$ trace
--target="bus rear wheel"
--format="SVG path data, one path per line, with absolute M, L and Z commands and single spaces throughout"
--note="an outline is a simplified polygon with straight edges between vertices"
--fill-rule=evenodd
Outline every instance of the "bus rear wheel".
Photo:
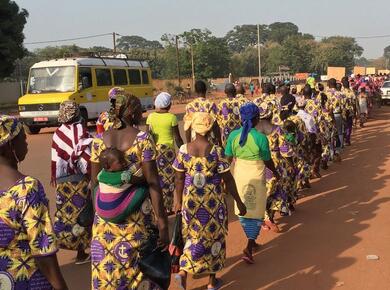
M 26 133 L 30 135 L 35 135 L 40 133 L 41 129 L 40 127 L 32 126 L 24 126 Z

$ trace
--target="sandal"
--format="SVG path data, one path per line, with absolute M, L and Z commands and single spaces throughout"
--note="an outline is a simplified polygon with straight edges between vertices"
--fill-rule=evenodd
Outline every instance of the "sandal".
M 255 262 L 252 255 L 251 255 L 246 251 L 248 250 L 245 250 L 243 251 L 244 255 L 242 258 L 242 260 L 246 262 L 248 264 L 254 264 Z
M 208 285 L 206 289 L 209 290 L 216 290 L 220 289 L 223 285 L 223 284 L 222 280 L 217 278 L 216 281 L 216 285 L 214 286 L 208 287 L 211 285 Z
M 182 275 L 178 274 L 177 273 L 174 277 L 175 283 L 178 289 L 181 290 L 185 290 L 185 287 L 183 285 L 183 279 L 184 277 Z
M 75 265 L 82 265 L 90 262 L 91 260 L 91 255 L 89 254 L 83 259 L 78 259 L 75 263 Z
M 278 228 L 277 224 L 273 223 L 272 221 L 268 220 L 269 221 L 265 221 L 265 225 L 271 229 L 269 230 L 271 230 L 276 233 L 279 233 L 280 231 L 279 226 Z

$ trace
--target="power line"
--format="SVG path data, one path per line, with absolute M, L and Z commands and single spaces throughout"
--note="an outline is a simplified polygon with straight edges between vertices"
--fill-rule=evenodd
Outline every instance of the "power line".
M 386 38 L 390 38 L 390 37 L 389 33 L 388 35 L 383 35 L 367 36 L 346 36 L 344 37 L 349 37 L 357 39 L 371 39 Z M 315 38 L 325 38 L 334 37 L 332 36 L 322 36 L 314 35 Z
M 23 44 L 27 45 L 44 44 L 50 43 L 63 42 L 79 40 L 95 38 L 100 37 L 111 35 L 113 34 L 111 33 L 107 33 L 103 34 L 91 35 L 87 36 L 74 38 L 55 40 L 41 41 L 25 43 Z

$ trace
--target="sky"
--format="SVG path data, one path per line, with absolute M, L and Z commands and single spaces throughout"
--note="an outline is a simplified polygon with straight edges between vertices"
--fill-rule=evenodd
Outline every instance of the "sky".
M 159 40 L 164 33 L 177 34 L 193 28 L 207 28 L 217 36 L 223 36 L 236 25 L 247 24 L 269 24 L 275 22 L 293 22 L 299 27 L 301 32 L 308 33 L 318 36 L 330 36 L 334 35 L 351 36 L 373 36 L 390 34 L 390 12 L 388 0 L 373 0 L 369 1 L 357 0 L 199 0 L 50 0 L 15 0 L 19 6 L 28 10 L 29 16 L 25 29 L 25 43 L 32 42 L 63 39 L 114 32 L 124 35 L 139 35 L 151 40 Z M 358 43 L 364 48 L 364 56 L 368 58 L 376 58 L 383 55 L 383 49 L 390 44 L 390 37 L 373 39 L 357 39 Z M 50 45 L 74 44 L 85 47 L 98 46 L 112 47 L 112 37 L 105 36 L 97 38 L 52 44 Z M 45 44 L 25 46 L 30 50 L 45 46 Z

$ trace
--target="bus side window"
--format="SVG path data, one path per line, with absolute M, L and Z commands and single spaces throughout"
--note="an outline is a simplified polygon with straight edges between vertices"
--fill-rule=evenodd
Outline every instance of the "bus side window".
M 97 84 L 97 86 L 111 86 L 112 84 L 111 73 L 110 69 L 95 69 Z
M 80 90 L 85 89 L 92 87 L 92 73 L 91 68 L 87 67 L 79 67 L 79 88 Z
M 146 70 L 142 70 L 142 83 L 145 84 L 149 84 L 149 78 L 148 71 Z
M 132 85 L 140 85 L 141 83 L 141 78 L 140 71 L 137 69 L 131 69 L 127 72 L 129 72 L 129 77 L 131 86 Z
M 115 69 L 113 70 L 114 84 L 117 86 L 124 85 L 128 85 L 127 74 L 125 69 Z

